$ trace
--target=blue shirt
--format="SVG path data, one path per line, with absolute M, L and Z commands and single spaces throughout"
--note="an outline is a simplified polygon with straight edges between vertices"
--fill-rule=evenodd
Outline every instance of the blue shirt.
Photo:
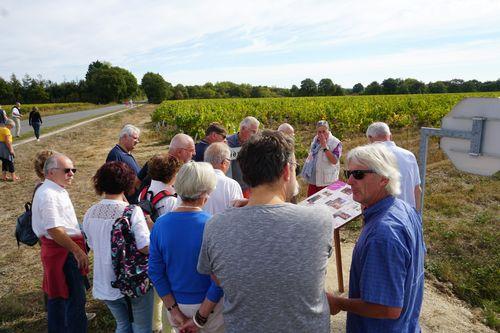
M 243 181 L 243 177 L 241 169 L 236 159 L 231 161 L 231 174 L 232 178 L 238 182 L 243 190 L 249 188 L 249 185 L 247 184 Z M 238 133 L 226 137 L 227 143 L 230 148 L 235 148 L 243 146 L 241 145 L 243 144 L 239 142 Z
M 423 238 L 421 217 L 416 210 L 402 200 L 389 196 L 363 211 L 365 224 L 353 251 L 349 287 L 349 298 L 362 300 L 368 302 L 393 307 L 401 307 L 402 311 L 399 319 L 377 319 L 364 317 L 348 312 L 347 317 L 347 332 L 420 332 L 420 327 L 418 321 L 423 297 L 424 279 L 424 266 L 425 246 Z
M 205 151 L 208 147 L 210 144 L 204 140 L 202 140 L 195 145 L 195 149 L 196 153 L 194 157 L 194 161 L 199 162 L 205 161 L 204 160 L 204 155 Z
M 150 238 L 149 268 L 148 273 L 159 296 L 162 297 L 171 293 L 179 304 L 197 304 L 203 302 L 206 296 L 211 302 L 218 302 L 223 294 L 222 289 L 215 284 L 208 275 L 198 273 L 197 266 L 205 225 L 212 216 L 208 213 L 201 211 L 195 212 L 170 212 L 160 217 L 154 225 Z
M 114 148 L 110 150 L 107 157 L 106 162 L 116 161 L 120 161 L 125 163 L 130 167 L 131 167 L 135 174 L 137 175 L 140 171 L 141 169 L 133 156 L 129 153 L 124 150 L 121 146 L 117 144 Z

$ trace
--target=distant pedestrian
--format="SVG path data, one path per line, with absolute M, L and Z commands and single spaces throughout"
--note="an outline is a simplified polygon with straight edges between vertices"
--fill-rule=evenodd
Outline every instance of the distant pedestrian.
M 4 109 L 3 110 L 1 104 L 0 107 L 0 124 L 5 124 L 7 119 L 8 119 L 8 117 Z
M 42 120 L 38 107 L 34 106 L 32 110 L 29 115 L 29 125 L 33 127 L 35 136 L 38 142 L 39 140 L 40 142 L 39 136 L 40 138 L 40 127 L 42 123 Z
M 2 162 L 2 180 L 6 181 L 7 180 L 11 179 L 16 182 L 19 178 L 15 173 L 14 163 L 15 155 L 14 149 L 12 145 L 12 139 L 11 130 L 14 126 L 14 122 L 12 119 L 8 119 L 5 124 L 0 124 L 0 158 Z M 11 173 L 11 178 L 7 177 L 7 172 Z
M 12 119 L 14 120 L 15 124 L 15 137 L 19 137 L 20 136 L 21 128 L 21 120 L 22 116 L 21 111 L 20 105 L 21 107 L 21 105 L 18 101 L 12 109 Z

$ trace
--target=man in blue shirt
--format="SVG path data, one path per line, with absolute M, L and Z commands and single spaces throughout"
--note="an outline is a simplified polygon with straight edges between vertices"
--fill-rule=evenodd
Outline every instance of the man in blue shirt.
M 218 123 L 214 122 L 209 125 L 205 133 L 204 139 L 200 140 L 195 146 L 196 153 L 193 159 L 197 162 L 201 162 L 204 161 L 204 154 L 209 145 L 216 142 L 224 142 L 226 139 L 227 131 L 223 126 Z
M 106 158 L 106 162 L 116 161 L 120 161 L 126 164 L 135 172 L 136 176 L 136 180 L 134 188 L 136 188 L 140 185 L 141 181 L 137 176 L 141 169 L 140 167 L 131 153 L 135 146 L 139 143 L 140 129 L 130 124 L 126 124 L 122 129 L 119 136 L 119 142 L 111 150 Z M 137 203 L 137 197 L 139 193 L 135 193 L 135 190 L 134 193 L 130 193 L 126 194 L 127 200 L 131 203 Z
M 349 298 L 328 295 L 331 314 L 335 314 L 341 311 L 347 311 L 347 332 L 421 332 L 418 321 L 423 298 L 425 245 L 423 238 L 421 217 L 413 207 L 396 197 L 400 192 L 400 175 L 396 158 L 381 142 L 369 145 L 355 148 L 347 156 L 348 170 L 344 171 L 353 192 L 353 199 L 362 205 L 365 224 L 353 251 L 350 275 Z

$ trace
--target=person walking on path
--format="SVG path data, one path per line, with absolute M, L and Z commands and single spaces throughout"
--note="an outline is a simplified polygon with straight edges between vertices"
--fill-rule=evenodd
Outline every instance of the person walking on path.
M 15 124 L 15 137 L 19 137 L 20 136 L 21 128 L 21 120 L 22 116 L 20 107 L 21 105 L 18 101 L 12 109 L 12 119 L 14 120 Z
M 14 149 L 12 145 L 12 139 L 11 130 L 14 126 L 14 122 L 12 119 L 8 119 L 5 124 L 0 124 L 0 158 L 2 161 L 2 181 L 10 180 L 7 176 L 7 172 L 11 173 L 11 180 L 16 181 L 20 179 L 15 174 L 14 162 L 15 154 Z
M 42 120 L 38 107 L 33 107 L 33 108 L 29 115 L 29 125 L 33 127 L 35 136 L 38 142 L 39 140 L 40 142 L 39 136 L 40 138 L 40 127 L 43 121 Z

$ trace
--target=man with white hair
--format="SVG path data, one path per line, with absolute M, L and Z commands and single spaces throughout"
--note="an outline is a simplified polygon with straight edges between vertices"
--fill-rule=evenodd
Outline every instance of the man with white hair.
M 290 124 L 286 123 L 282 123 L 278 128 L 277 130 L 283 133 L 292 137 L 294 137 L 295 136 L 294 129 Z
M 183 133 L 179 133 L 174 136 L 171 141 L 169 147 L 169 155 L 173 156 L 183 163 L 187 163 L 189 161 L 194 157 L 196 153 L 194 141 L 189 135 Z
M 296 165 L 293 140 L 279 131 L 265 131 L 251 137 L 241 150 L 238 157 L 244 179 L 252 188 L 248 203 L 245 207 L 228 209 L 216 215 L 206 224 L 198 264 L 198 272 L 211 275 L 218 282 L 224 291 L 224 319 L 227 332 L 307 332 L 330 333 L 329 309 L 325 289 L 326 266 L 331 251 L 333 229 L 331 216 L 325 208 L 309 207 L 286 203 L 299 190 L 295 170 Z
M 240 122 L 239 127 L 239 132 L 227 137 L 227 142 L 229 147 L 233 149 L 234 152 L 238 152 L 240 149 L 235 149 L 240 147 L 254 135 L 259 131 L 260 122 L 256 118 L 251 116 L 247 116 Z M 250 189 L 248 185 L 244 182 L 241 171 L 240 167 L 235 159 L 231 161 L 231 175 L 233 179 L 237 181 L 240 185 L 244 194 L 245 198 L 248 198 Z
M 54 154 L 47 159 L 44 166 L 45 181 L 35 192 L 32 208 L 32 229 L 41 241 L 41 258 L 44 272 L 43 281 L 43 290 L 48 295 L 47 310 L 48 332 L 87 332 L 87 318 L 85 312 L 86 297 L 85 292 L 86 276 L 89 266 L 89 260 L 86 253 L 85 242 L 77 220 L 73 205 L 66 189 L 72 182 L 76 170 L 71 160 L 63 154 Z
M 234 180 L 226 176 L 226 173 L 230 166 L 230 151 L 228 145 L 222 142 L 212 143 L 206 150 L 204 156 L 204 161 L 210 163 L 214 168 L 217 178 L 216 188 L 210 195 L 203 209 L 213 215 L 214 215 L 223 211 L 230 207 L 235 200 L 244 199 L 240 185 Z
M 133 170 L 136 175 L 136 181 L 134 187 L 137 190 L 132 193 L 126 193 L 125 195 L 129 203 L 138 203 L 138 194 L 137 188 L 140 184 L 141 180 L 137 177 L 141 169 L 139 165 L 136 161 L 131 152 L 139 142 L 140 129 L 130 124 L 126 124 L 122 129 L 119 135 L 119 142 L 110 151 L 106 159 L 106 162 L 116 161 L 120 161 L 125 163 Z
M 407 202 L 418 210 L 420 210 L 421 191 L 419 169 L 416 159 L 413 153 L 396 145 L 392 140 L 392 135 L 389 126 L 383 122 L 375 122 L 369 126 L 366 132 L 366 136 L 371 143 L 376 142 L 382 142 L 387 148 L 393 152 L 397 160 L 401 177 L 401 194 L 397 197 Z
M 328 295 L 331 314 L 335 314 L 342 310 L 347 312 L 347 332 L 420 332 L 418 321 L 423 298 L 425 245 L 423 238 L 421 217 L 413 207 L 396 197 L 400 192 L 400 175 L 398 171 L 397 161 L 393 153 L 381 143 L 377 143 L 359 147 L 350 151 L 347 157 L 347 168 L 345 175 L 352 189 L 353 199 L 363 205 L 364 225 L 353 251 L 349 282 L 349 298 Z

